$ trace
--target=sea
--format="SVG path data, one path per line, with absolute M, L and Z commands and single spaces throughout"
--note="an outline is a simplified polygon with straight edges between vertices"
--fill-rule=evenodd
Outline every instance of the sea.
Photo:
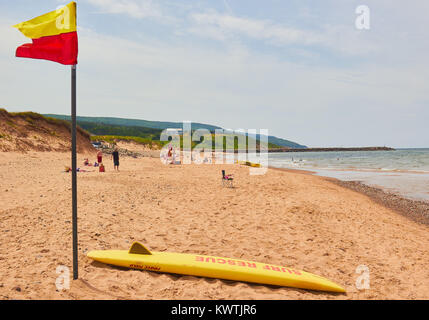
M 429 148 L 421 148 L 417 149 L 399 149 L 388 151 L 357 151 L 325 152 L 297 152 L 269 153 L 269 165 L 278 168 L 300 169 L 312 171 L 317 175 L 335 178 L 346 181 L 359 181 L 367 185 L 377 187 L 393 193 L 399 194 L 409 199 L 429 201 Z

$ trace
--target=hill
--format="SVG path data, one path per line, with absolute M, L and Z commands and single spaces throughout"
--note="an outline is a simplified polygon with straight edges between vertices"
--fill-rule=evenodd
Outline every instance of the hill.
M 152 129 L 161 131 L 168 128 L 182 128 L 183 124 L 180 122 L 166 122 L 132 119 L 109 117 L 96 117 L 78 116 L 77 119 L 78 124 L 94 134 L 108 135 L 109 133 L 99 131 L 97 132 L 92 132 L 89 125 L 91 122 L 93 125 L 92 129 L 95 128 L 94 124 L 103 125 L 110 125 L 116 127 L 128 127 Z M 294 142 L 273 136 L 269 136 L 268 139 L 269 144 L 281 147 L 303 149 L 308 147 Z M 199 128 L 206 129 L 213 133 L 217 129 L 223 129 L 220 127 L 208 124 L 196 123 L 192 123 L 192 130 L 201 129 Z M 45 114 L 45 116 L 70 121 L 70 116 L 66 115 L 49 114 Z M 111 133 L 109 134 L 121 135 L 125 136 L 130 134 L 118 133 Z M 257 135 L 257 139 L 259 140 L 261 136 Z
M 93 141 L 102 141 L 110 143 L 117 141 L 133 141 L 140 144 L 144 144 L 158 149 L 168 143 L 167 141 L 160 141 L 161 129 L 155 129 L 143 127 L 111 125 L 101 123 L 80 121 L 78 125 L 92 134 L 91 139 Z M 272 149 L 282 148 L 280 146 L 269 143 L 268 148 Z M 215 148 L 215 138 L 213 133 L 211 137 L 213 144 L 213 148 Z M 192 148 L 196 146 L 199 142 L 193 141 L 191 143 Z M 235 138 L 235 149 L 238 149 L 238 142 Z M 226 139 L 223 142 L 223 148 L 226 149 Z M 256 141 L 256 145 L 259 147 L 259 141 Z M 183 139 L 181 142 L 181 146 L 183 146 Z M 247 140 L 251 139 L 249 136 Z
M 124 126 L 107 124 L 96 122 L 78 121 L 78 125 L 82 128 L 94 135 L 113 136 L 126 136 L 143 138 L 150 141 L 159 141 L 162 130 L 158 129 L 136 126 Z
M 40 114 L 32 112 L 28 112 L 10 113 L 4 109 L 0 108 L 0 151 L 18 151 L 22 152 L 33 151 L 55 151 L 66 152 L 71 150 L 71 144 L 70 123 L 66 121 L 53 118 L 46 117 Z M 77 152 L 83 153 L 86 152 L 95 152 L 90 140 L 90 134 L 84 130 L 78 127 L 77 130 Z
M 154 121 L 134 119 L 130 119 L 110 117 L 95 117 L 77 116 L 77 121 L 79 122 L 96 123 L 108 125 L 119 126 L 142 127 L 154 129 L 158 129 L 161 131 L 168 128 L 182 128 L 183 124 L 180 122 L 168 122 Z M 212 132 L 216 129 L 221 129 L 220 127 L 199 123 L 192 123 L 192 130 L 201 129 L 207 129 Z M 44 114 L 47 116 L 64 120 L 70 121 L 70 116 L 66 115 L 48 114 Z

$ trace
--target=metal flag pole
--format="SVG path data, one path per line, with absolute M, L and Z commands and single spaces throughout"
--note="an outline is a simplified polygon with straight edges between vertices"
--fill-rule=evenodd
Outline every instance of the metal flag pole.
M 77 167 L 76 144 L 76 65 L 72 65 L 71 68 L 71 124 L 72 146 L 72 224 L 73 232 L 72 230 L 73 238 L 73 278 L 74 280 L 78 279 L 78 244 L 77 221 Z

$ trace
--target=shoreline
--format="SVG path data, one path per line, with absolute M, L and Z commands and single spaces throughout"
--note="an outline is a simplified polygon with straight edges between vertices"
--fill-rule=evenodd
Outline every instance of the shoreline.
M 366 196 L 372 200 L 388 209 L 390 209 L 415 222 L 429 226 L 429 201 L 410 199 L 403 196 L 398 193 L 389 192 L 381 188 L 367 185 L 365 183 L 358 181 L 345 181 L 335 178 L 323 176 L 318 176 L 321 178 L 344 188 L 357 192 Z M 306 170 L 270 167 L 268 168 L 271 169 L 288 172 L 312 175 L 316 176 L 314 171 Z
M 340 186 L 360 193 L 365 195 L 375 202 L 404 216 L 414 221 L 415 222 L 429 226 L 429 202 L 422 200 L 415 200 L 406 198 L 399 194 L 389 192 L 377 187 L 369 186 L 359 181 L 343 181 L 338 179 L 327 177 L 323 177 L 323 178 Z

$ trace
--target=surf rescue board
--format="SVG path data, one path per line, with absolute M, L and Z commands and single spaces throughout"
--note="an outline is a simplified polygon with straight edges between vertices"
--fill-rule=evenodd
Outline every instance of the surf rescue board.
M 261 164 L 259 163 L 255 163 L 248 161 L 236 161 L 237 164 L 245 165 L 247 166 L 256 167 L 260 168 L 261 166 Z
M 345 289 L 333 282 L 325 278 L 309 273 L 291 268 L 280 266 L 244 260 L 194 254 L 173 253 L 165 252 L 151 252 L 138 242 L 134 242 L 129 250 L 97 250 L 88 252 L 87 256 L 92 259 L 100 262 L 112 265 L 136 269 L 159 272 L 214 278 L 263 284 L 292 287 L 312 290 L 336 292 L 345 292 Z

